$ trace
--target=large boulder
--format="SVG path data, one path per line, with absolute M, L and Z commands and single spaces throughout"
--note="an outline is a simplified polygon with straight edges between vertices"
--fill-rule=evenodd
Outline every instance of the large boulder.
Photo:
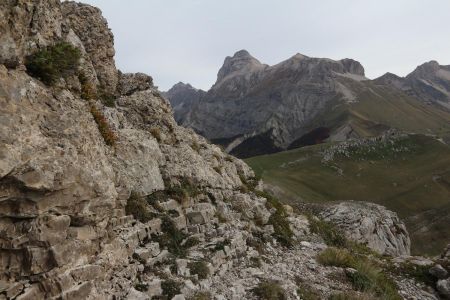
M 346 237 L 357 242 L 365 244 L 370 248 L 379 253 L 385 255 L 397 256 L 410 254 L 410 240 L 409 235 L 404 224 L 398 217 L 396 213 L 388 210 L 384 207 L 376 204 L 364 202 L 350 201 L 346 201 L 329 207 L 321 213 L 322 218 L 333 223 L 345 233 Z

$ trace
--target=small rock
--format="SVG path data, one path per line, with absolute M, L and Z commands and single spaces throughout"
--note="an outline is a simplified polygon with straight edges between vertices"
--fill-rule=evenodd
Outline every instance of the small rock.
M 447 270 L 444 269 L 441 265 L 437 264 L 438 265 L 433 266 L 429 271 L 430 274 L 438 279 L 443 279 L 447 278 L 448 274 Z
M 439 293 L 445 297 L 450 299 L 450 279 L 445 279 L 447 280 L 440 280 L 438 281 L 436 286 Z

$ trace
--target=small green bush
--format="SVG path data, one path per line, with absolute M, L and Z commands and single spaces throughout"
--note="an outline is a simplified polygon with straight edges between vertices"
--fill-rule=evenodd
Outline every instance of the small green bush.
M 171 299 L 175 296 L 181 293 L 180 288 L 181 290 L 181 283 L 178 282 L 174 280 L 168 279 L 169 280 L 162 281 L 161 284 L 162 294 L 168 298 L 166 299 Z
M 102 89 L 99 93 L 99 97 L 101 101 L 105 106 L 110 107 L 115 107 L 115 104 L 116 98 L 113 94 L 106 92 L 103 90 Z
M 214 248 L 215 252 L 216 251 L 224 250 L 225 246 L 226 246 L 230 245 L 231 241 L 228 239 L 224 239 L 224 240 L 217 243 L 216 244 Z
M 279 243 L 286 247 L 292 247 L 293 243 L 293 233 L 290 227 L 289 222 L 287 218 L 288 216 L 286 212 L 282 203 L 276 198 L 269 193 L 255 190 L 254 192 L 257 196 L 267 198 L 266 206 L 268 209 L 275 208 L 276 212 L 271 215 L 269 219 L 268 224 L 273 225 L 274 229 L 274 233 L 273 235 Z
M 181 244 L 186 237 L 186 235 L 178 229 L 172 220 L 169 217 L 165 216 L 162 219 L 161 230 L 162 228 L 163 234 L 154 237 L 159 242 L 162 247 L 166 247 L 170 253 L 178 257 L 185 257 L 187 253 L 186 247 Z
M 205 279 L 208 277 L 209 273 L 209 269 L 206 262 L 202 261 L 198 261 L 196 262 L 192 262 L 188 263 L 188 267 L 190 270 L 191 274 L 196 275 L 197 275 L 199 279 Z
M 353 256 L 346 250 L 330 247 L 318 254 L 317 259 L 318 262 L 326 266 L 332 266 L 345 268 L 349 267 L 353 267 L 355 264 Z
M 136 283 L 134 287 L 137 290 L 141 292 L 145 292 L 148 291 L 148 284 L 140 283 Z
M 80 50 L 67 42 L 60 42 L 54 45 L 49 46 L 27 57 L 25 63 L 28 73 L 32 76 L 38 78 L 47 85 L 52 85 L 60 78 L 66 78 L 69 76 L 76 74 L 81 56 Z
M 261 282 L 256 288 L 252 289 L 256 296 L 263 300 L 283 300 L 287 299 L 283 289 L 278 282 L 270 281 L 268 282 Z
M 149 221 L 150 220 L 154 217 L 152 213 L 148 210 L 148 207 L 146 202 L 144 198 L 140 197 L 137 193 L 133 192 L 132 192 L 129 198 L 125 207 L 126 214 L 129 215 L 133 215 L 135 219 L 136 219 L 144 223 Z

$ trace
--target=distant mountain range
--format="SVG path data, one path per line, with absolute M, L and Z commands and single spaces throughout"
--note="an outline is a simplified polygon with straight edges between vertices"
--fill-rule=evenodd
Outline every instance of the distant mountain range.
M 298 54 L 278 64 L 271 66 L 262 63 L 252 56 L 246 50 L 242 50 L 227 58 L 217 75 L 217 81 L 208 92 L 197 89 L 188 84 L 178 83 L 164 95 L 172 104 L 177 122 L 182 125 L 193 129 L 215 143 L 223 145 L 227 151 L 239 157 L 249 157 L 329 141 L 342 141 L 351 138 L 377 136 L 392 128 L 403 131 L 438 135 L 445 138 L 450 137 L 450 66 L 442 66 L 434 61 L 423 64 L 404 78 L 388 73 L 374 80 L 366 78 L 363 66 L 357 61 L 350 59 L 334 60 L 323 58 L 314 58 Z

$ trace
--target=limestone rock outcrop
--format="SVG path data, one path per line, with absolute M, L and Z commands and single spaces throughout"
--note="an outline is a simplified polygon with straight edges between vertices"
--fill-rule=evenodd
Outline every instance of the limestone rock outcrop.
M 343 231 L 347 238 L 366 245 L 380 254 L 384 254 L 394 256 L 409 255 L 411 242 L 408 233 L 404 224 L 395 213 L 379 205 L 367 202 L 347 201 L 331 206 L 321 213 L 324 220 L 331 222 Z

